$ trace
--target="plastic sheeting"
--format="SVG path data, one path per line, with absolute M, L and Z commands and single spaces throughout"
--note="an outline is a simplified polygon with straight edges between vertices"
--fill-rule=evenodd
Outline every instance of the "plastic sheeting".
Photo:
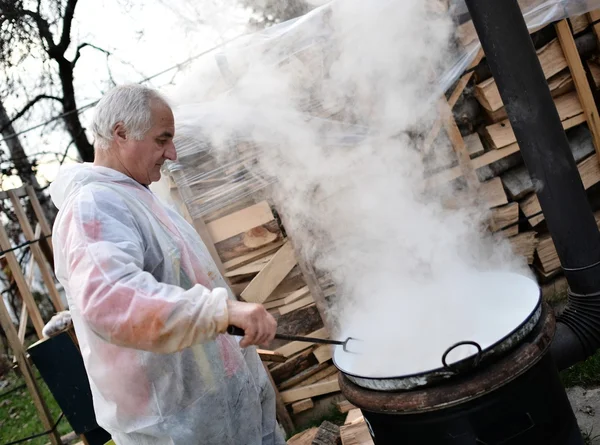
M 56 275 L 66 289 L 70 310 L 90 382 L 97 421 L 121 445 L 186 445 L 194 443 L 233 445 L 276 445 L 284 443 L 276 424 L 274 392 L 255 348 L 240 349 L 237 338 L 224 333 L 228 325 L 227 298 L 234 298 L 206 248 L 192 227 L 174 211 L 162 205 L 152 193 L 132 179 L 115 170 L 86 164 L 62 167 L 57 180 L 51 184 L 52 200 L 60 210 L 54 228 Z
M 275 181 L 275 176 L 256 167 L 259 149 L 262 153 L 269 146 L 289 143 L 280 133 L 292 121 L 296 130 L 303 126 L 310 126 L 310 133 L 319 133 L 319 142 L 307 137 L 306 143 L 344 147 L 382 130 L 382 119 L 366 118 L 365 108 L 369 102 L 368 91 L 357 91 L 361 99 L 351 98 L 356 92 L 343 91 L 344 87 L 331 84 L 341 78 L 366 76 L 357 55 L 356 65 L 345 64 L 346 74 L 334 73 L 338 59 L 363 43 L 350 33 L 364 33 L 365 46 L 371 45 L 370 51 L 389 51 L 388 58 L 374 58 L 371 64 L 381 63 L 382 78 L 388 75 L 384 60 L 401 59 L 410 48 L 404 47 L 393 53 L 394 41 L 385 38 L 385 18 L 404 12 L 411 15 L 408 5 L 413 2 L 374 0 L 355 17 L 343 18 L 347 25 L 342 32 L 338 26 L 344 11 L 339 1 L 328 2 L 303 16 L 242 38 L 201 58 L 180 89 L 183 93 L 176 111 L 178 162 L 166 164 L 194 217 L 205 216 L 245 199 L 250 199 Z M 454 84 L 477 55 L 480 45 L 463 0 L 451 0 L 448 8 L 454 24 L 454 46 L 448 49 L 441 65 L 432 67 L 438 88 L 423 92 L 423 102 L 431 102 Z M 528 27 L 533 31 L 551 22 L 599 8 L 600 0 L 520 0 Z M 431 0 L 431 23 L 423 22 L 422 29 L 416 29 L 422 42 L 431 34 L 434 48 L 437 29 L 445 26 L 442 16 L 448 17 L 443 1 Z M 280 87 L 283 95 L 293 96 L 294 104 L 276 102 L 271 106 L 271 93 Z M 422 51 L 434 64 L 442 61 Z M 361 89 L 360 82 L 356 82 L 346 89 Z M 378 35 L 382 33 L 382 44 L 376 47 Z M 384 108 L 381 102 L 373 99 L 374 106 Z M 405 116 L 396 117 L 392 111 L 390 117 L 401 121 Z M 417 60 L 414 55 L 407 55 L 407 60 Z M 287 83 L 284 89 L 279 83 L 282 79 Z M 368 75 L 376 74 L 376 65 Z M 262 75 L 265 85 L 259 83 Z M 415 84 L 414 88 L 426 88 Z

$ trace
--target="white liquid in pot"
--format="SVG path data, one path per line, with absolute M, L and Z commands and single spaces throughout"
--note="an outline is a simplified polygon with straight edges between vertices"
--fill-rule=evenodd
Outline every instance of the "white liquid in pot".
M 361 343 L 349 343 L 348 348 L 361 353 L 357 354 L 345 353 L 341 347 L 336 347 L 334 353 L 336 364 L 345 372 L 363 377 L 384 378 L 407 376 L 442 368 L 441 356 L 451 345 L 463 341 L 475 341 L 485 349 L 507 336 L 530 316 L 538 304 L 540 292 L 537 283 L 528 277 L 511 273 L 477 273 L 464 277 L 460 280 L 450 276 L 435 283 L 398 289 L 398 296 L 391 299 L 382 295 L 376 286 L 371 295 L 344 315 L 344 338 L 350 336 L 362 339 Z M 460 346 L 449 354 L 447 361 L 450 364 L 475 354 L 477 350 L 474 346 Z

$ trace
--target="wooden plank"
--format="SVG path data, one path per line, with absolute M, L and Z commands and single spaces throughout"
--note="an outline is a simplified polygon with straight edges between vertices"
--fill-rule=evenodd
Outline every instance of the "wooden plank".
M 283 398 L 276 385 L 270 370 L 264 362 L 263 365 L 270 382 L 275 393 L 276 407 L 276 416 L 288 436 L 295 430 L 295 426 L 293 421 L 285 405 L 285 402 Z
M 15 252 L 6 252 L 5 257 L 8 265 L 19 290 L 19 292 L 27 308 L 37 335 L 39 339 L 43 338 L 43 331 L 44 323 L 36 303 L 26 281 L 19 263 L 14 253 Z M 3 250 L 7 250 L 12 247 L 5 229 L 4 226 L 0 226 L 0 247 Z
M 473 190 L 479 189 L 479 180 L 472 165 L 470 156 L 455 120 L 450 107 L 444 99 L 440 99 L 440 105 L 441 109 L 440 111 L 444 128 L 446 132 L 457 157 L 462 174 L 465 178 L 469 187 Z
M 12 321 L 2 298 L 0 298 L 0 325 L 8 341 L 9 346 L 14 354 L 21 374 L 32 398 L 35 408 L 42 423 L 44 430 L 48 431 L 52 429 L 54 423 L 51 419 L 51 415 L 38 387 L 32 370 L 27 359 L 26 352 L 18 337 L 18 334 L 13 325 Z M 49 438 L 52 445 L 58 445 L 62 444 L 59 433 L 55 431 L 49 434 Z M 4 227 L 2 227 L 1 232 L 5 232 Z
M 480 137 L 478 133 L 474 133 L 464 137 L 463 139 L 470 157 L 473 158 L 484 154 L 484 147 Z
M 16 193 L 18 197 L 23 197 L 27 196 L 27 194 L 26 187 L 22 186 L 21 187 L 11 190 Z M 1 200 L 8 199 L 8 196 L 6 191 L 0 191 L 0 198 Z
M 592 91 L 588 81 L 586 72 L 577 49 L 576 44 L 568 23 L 565 19 L 555 25 L 556 31 L 574 81 L 576 90 L 591 133 L 596 153 L 600 154 L 600 119 Z
M 310 385 L 281 392 L 281 396 L 285 404 L 289 404 L 303 399 L 315 397 L 339 391 L 340 389 L 337 378 L 334 380 L 321 382 Z
M 281 298 L 279 299 L 270 301 L 263 303 L 263 305 L 267 310 L 274 309 L 278 308 L 285 305 L 285 298 Z
M 560 268 L 561 266 L 560 260 L 553 241 L 550 234 L 544 234 L 540 236 L 538 245 L 536 251 L 541 264 L 541 267 L 544 272 L 548 274 Z
M 313 408 L 314 407 L 314 403 L 312 399 L 308 398 L 308 399 L 301 400 L 297 402 L 292 403 L 291 407 L 294 414 L 298 414 Z
M 291 294 L 284 298 L 285 303 L 288 304 L 292 303 L 307 295 L 309 292 L 309 290 L 307 286 L 305 286 L 300 289 L 291 293 Z
M 333 353 L 333 346 L 331 345 L 322 345 L 318 347 L 313 352 L 319 363 L 323 363 L 327 361 L 332 359 Z
M 35 215 L 41 228 L 41 234 L 45 236 L 52 236 L 52 230 L 50 225 L 47 219 L 44 211 L 39 201 L 34 188 L 30 185 L 25 187 L 26 194 L 29 198 L 31 204 Z M 53 251 L 53 246 L 51 237 L 45 239 L 50 248 L 51 254 Z
M 268 203 L 264 201 L 211 222 L 205 225 L 214 243 L 218 243 L 234 236 L 248 231 L 254 228 L 268 223 L 274 220 L 274 215 Z
M 282 246 L 285 242 L 284 240 L 280 240 L 266 246 L 242 255 L 230 260 L 223 263 L 224 267 L 227 271 L 244 266 L 262 258 L 269 255 L 275 251 Z
M 567 67 L 567 61 L 563 53 L 559 40 L 555 39 L 543 47 L 537 50 L 537 54 L 547 80 Z M 477 85 L 475 89 L 475 95 L 483 107 L 490 111 L 495 111 L 503 107 L 503 103 L 498 88 L 494 79 L 491 78 Z
M 272 258 L 275 255 L 274 254 L 270 254 L 251 263 L 237 268 L 226 272 L 225 277 L 232 278 L 237 276 L 253 274 L 259 273 L 264 267 Z
M 29 317 L 27 307 L 23 302 L 19 319 L 18 338 L 23 345 L 24 343 Z M 31 288 L 32 282 L 33 281 L 35 264 L 34 259 L 32 254 L 29 261 L 27 278 L 26 278 L 28 287 Z M 35 237 L 38 239 L 41 233 L 41 228 L 39 223 L 36 227 Z
M 297 374 L 319 363 L 318 362 L 312 353 L 312 347 L 291 357 L 284 363 L 279 364 L 272 368 L 271 369 L 271 374 L 276 383 L 285 381 Z
M 338 370 L 334 365 L 330 365 L 326 362 L 324 362 L 319 365 L 326 365 L 328 366 L 324 369 L 306 379 L 296 386 L 294 387 L 297 388 L 308 386 L 318 382 L 321 382 L 326 380 L 328 381 L 332 380 L 337 377 Z
M 293 341 L 289 343 L 276 349 L 275 352 L 284 356 L 289 357 L 302 351 L 312 346 L 312 343 L 296 341 Z M 328 333 L 326 328 L 322 328 L 307 335 L 308 337 L 312 337 L 322 339 L 328 338 Z
M 242 293 L 241 296 L 246 302 L 260 303 L 264 302 L 292 269 L 297 263 L 293 248 L 289 242 L 284 244 L 271 260 L 254 279 Z
M 329 363 L 323 363 L 321 364 L 317 364 L 291 377 L 287 380 L 283 382 L 278 385 L 280 391 L 282 391 L 295 387 L 304 382 L 309 378 L 330 367 Z
M 572 92 L 559 97 L 554 101 L 565 130 L 582 123 L 585 119 L 584 111 L 578 97 L 576 92 Z M 509 120 L 508 119 L 501 122 L 487 126 L 485 130 L 488 139 L 492 147 L 498 149 L 517 142 L 516 137 L 513 131 Z
M 277 351 L 272 351 L 261 349 L 257 349 L 257 352 L 262 360 L 264 361 L 271 362 L 282 363 L 286 361 L 286 357 L 281 354 L 276 352 Z
M 53 275 L 42 251 L 37 241 L 29 246 L 31 252 L 39 268 L 42 278 L 47 289 L 55 310 L 59 313 L 65 309 L 55 284 Z M 24 235 L 28 241 L 33 241 L 36 239 L 35 234 L 24 209 L 21 204 L 20 199 L 13 190 L 8 190 L 7 194 L 13 206 L 13 210 L 18 220 Z
M 278 310 L 281 315 L 285 315 L 286 314 L 314 303 L 314 300 L 311 294 L 293 303 L 282 306 Z

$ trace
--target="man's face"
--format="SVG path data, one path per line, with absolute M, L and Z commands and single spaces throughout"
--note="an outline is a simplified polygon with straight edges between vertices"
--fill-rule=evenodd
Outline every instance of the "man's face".
M 161 167 L 166 160 L 176 160 L 176 151 L 173 141 L 175 130 L 173 113 L 167 105 L 155 99 L 151 103 L 152 127 L 146 134 L 142 140 L 136 140 L 126 134 L 124 128 L 117 126 L 115 130 L 119 147 L 119 157 L 122 164 L 132 178 L 141 184 L 148 185 L 161 179 Z

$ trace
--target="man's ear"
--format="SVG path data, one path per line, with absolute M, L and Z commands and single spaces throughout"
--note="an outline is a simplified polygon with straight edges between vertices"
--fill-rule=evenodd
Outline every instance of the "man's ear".
M 123 143 L 127 141 L 127 132 L 123 122 L 118 122 L 113 128 L 113 140 L 119 144 Z

